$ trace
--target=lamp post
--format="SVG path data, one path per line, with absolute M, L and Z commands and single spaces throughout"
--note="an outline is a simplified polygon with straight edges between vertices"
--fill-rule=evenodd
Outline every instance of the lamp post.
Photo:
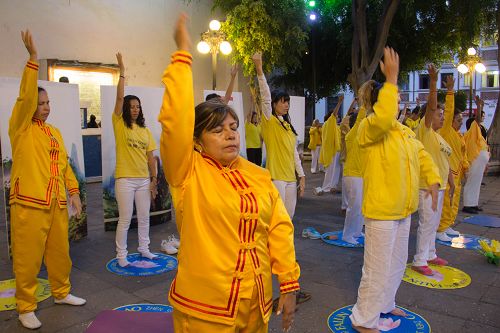
M 458 65 L 457 69 L 460 73 L 465 74 L 469 72 L 470 73 L 469 92 L 469 118 L 473 117 L 472 116 L 472 111 L 473 89 L 473 81 L 476 71 L 479 73 L 484 73 L 486 69 L 475 49 L 472 47 L 467 50 L 467 56 L 464 60 L 464 62 Z
M 201 41 L 197 45 L 197 49 L 201 54 L 206 54 L 210 52 L 212 55 L 212 68 L 213 80 L 212 89 L 215 90 L 216 88 L 216 79 L 217 61 L 217 57 L 219 50 L 225 55 L 231 54 L 232 50 L 231 44 L 225 40 L 225 35 L 220 29 L 221 25 L 219 21 L 213 19 L 209 24 L 209 30 L 201 34 Z

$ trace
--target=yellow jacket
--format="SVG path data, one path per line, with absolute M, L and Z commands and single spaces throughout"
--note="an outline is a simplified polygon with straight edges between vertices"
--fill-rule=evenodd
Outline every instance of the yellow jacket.
M 477 122 L 473 121 L 468 131 L 464 134 L 464 138 L 466 146 L 466 152 L 469 163 L 472 163 L 479 155 L 481 150 L 488 150 L 487 142 L 481 134 L 481 130 Z
M 322 141 L 321 135 L 322 131 L 322 129 L 321 127 L 317 127 L 311 126 L 311 128 L 309 130 L 310 139 L 308 147 L 308 149 L 313 150 L 319 145 L 321 145 Z
M 40 120 L 33 118 L 38 106 L 38 88 L 37 84 L 38 72 L 38 63 L 29 61 L 25 68 L 21 82 L 19 96 L 13 109 L 9 124 L 9 134 L 12 150 L 13 161 L 11 173 L 10 204 L 17 203 L 38 208 L 49 209 L 54 196 L 57 200 L 60 208 L 67 206 L 66 188 L 72 194 L 79 193 L 79 185 L 68 162 L 68 158 L 64 146 L 63 138 L 57 128 Z
M 326 168 L 331 164 L 334 156 L 340 149 L 340 130 L 337 124 L 337 118 L 333 113 L 324 124 L 322 131 L 322 145 L 320 151 L 319 162 Z
M 233 324 L 238 311 L 240 298 L 250 298 L 255 285 L 259 294 L 259 305 L 264 321 L 269 321 L 272 305 L 272 273 L 277 274 L 282 294 L 299 289 L 298 279 L 301 271 L 295 260 L 294 240 L 294 228 L 276 189 L 272 183 L 269 171 L 239 157 L 225 168 L 209 156 L 194 151 L 193 131 L 195 122 L 191 65 L 192 59 L 188 52 L 175 52 L 172 57 L 172 62 L 163 74 L 163 82 L 166 87 L 159 119 L 162 126 L 160 150 L 165 174 L 171 190 L 173 202 L 177 214 L 176 221 L 182 243 L 178 256 L 179 263 L 176 277 L 172 283 L 169 294 L 169 301 L 179 311 L 207 321 Z
M 452 153 L 449 160 L 450 168 L 455 175 L 464 174 L 466 173 L 469 167 L 469 163 L 467 159 L 467 155 L 465 141 L 463 135 L 452 127 L 455 107 L 454 102 L 454 92 L 447 92 L 445 103 L 444 125 L 439 131 L 439 133 L 452 148 Z
M 346 148 L 346 159 L 344 164 L 343 173 L 344 176 L 353 177 L 362 177 L 361 171 L 360 152 L 359 143 L 357 137 L 357 132 L 359 128 L 361 122 L 366 116 L 366 110 L 364 107 L 360 107 L 359 112 L 354 125 L 352 129 L 348 133 L 345 138 Z
M 407 127 L 399 123 L 395 118 L 398 112 L 397 89 L 395 85 L 386 82 L 379 93 L 378 99 L 373 108 L 374 112 L 367 116 L 361 123 L 358 130 L 358 139 L 361 150 L 361 161 L 363 181 L 363 197 L 362 214 L 367 218 L 381 220 L 397 220 L 407 217 L 418 208 L 418 195 L 420 174 L 430 184 L 440 183 L 440 177 L 436 166 L 419 141 L 415 139 L 415 134 Z
M 421 120 L 420 118 L 416 120 L 410 119 L 412 118 L 407 118 L 405 121 L 405 125 L 409 127 L 412 131 L 415 131 L 419 125 Z

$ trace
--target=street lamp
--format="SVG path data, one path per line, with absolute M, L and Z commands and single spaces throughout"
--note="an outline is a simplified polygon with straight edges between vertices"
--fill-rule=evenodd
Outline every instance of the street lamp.
M 212 64 L 213 80 L 212 89 L 215 90 L 216 88 L 216 80 L 217 60 L 217 56 L 219 51 L 226 55 L 230 54 L 232 50 L 231 44 L 225 40 L 226 36 L 225 36 L 224 32 L 220 31 L 221 23 L 216 20 L 212 20 L 209 24 L 209 30 L 201 34 L 201 41 L 197 45 L 197 51 L 203 54 L 212 53 Z
M 485 65 L 481 63 L 481 60 L 475 48 L 472 47 L 467 50 L 467 55 L 464 60 L 464 63 L 458 64 L 457 68 L 458 71 L 463 74 L 470 73 L 469 92 L 469 118 L 473 117 L 472 116 L 472 111 L 473 89 L 473 81 L 476 71 L 479 73 L 485 73 L 486 69 Z

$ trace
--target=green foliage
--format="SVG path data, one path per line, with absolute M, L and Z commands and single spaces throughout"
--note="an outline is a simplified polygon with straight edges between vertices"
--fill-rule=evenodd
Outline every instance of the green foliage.
M 468 95 L 465 91 L 461 90 L 459 91 L 455 91 L 455 108 L 457 108 L 461 110 L 461 111 L 465 111 L 467 108 L 467 103 Z M 442 103 L 444 105 L 445 101 L 447 90 L 441 89 L 442 90 L 438 90 L 438 102 Z
M 262 51 L 264 59 L 264 71 L 269 72 L 274 68 L 279 68 L 285 73 L 291 70 L 296 70 L 301 64 L 301 59 L 306 49 L 307 36 L 305 18 L 305 5 L 303 1 L 283 0 L 278 1 L 266 0 L 255 1 L 251 0 L 236 1 L 228 0 L 216 0 L 213 7 L 220 9 L 227 14 L 226 20 L 222 25 L 222 29 L 226 34 L 233 47 L 233 55 L 232 62 L 242 64 L 244 75 L 255 75 L 255 70 L 251 58 L 255 52 Z

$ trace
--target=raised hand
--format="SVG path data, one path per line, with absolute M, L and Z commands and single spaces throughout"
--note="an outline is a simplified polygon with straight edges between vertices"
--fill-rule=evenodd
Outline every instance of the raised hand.
M 431 82 L 437 82 L 438 78 L 438 71 L 435 66 L 435 65 L 431 63 L 432 64 L 428 64 L 427 68 L 429 76 Z
M 385 77 L 387 82 L 397 85 L 398 76 L 399 72 L 399 56 L 396 51 L 389 47 L 385 47 L 384 52 L 384 59 L 380 61 L 380 68 Z
M 262 75 L 263 74 L 262 63 L 262 52 L 259 51 L 259 52 L 254 53 L 253 57 L 252 55 L 252 60 L 254 64 L 258 75 Z
M 449 75 L 445 77 L 447 78 L 446 79 L 445 84 L 448 91 L 452 91 L 454 90 L 455 78 L 454 80 L 453 75 Z
M 123 76 L 125 71 L 125 67 L 123 62 L 121 53 L 119 51 L 117 54 L 116 52 L 116 57 L 119 67 L 120 71 L 120 75 L 122 75 Z
M 25 31 L 21 31 L 21 34 L 23 42 L 30 56 L 30 61 L 37 61 L 37 51 L 31 34 L 32 33 L 28 30 Z
M 231 69 L 231 76 L 233 77 L 237 75 L 239 69 L 239 65 L 238 64 L 234 64 Z
M 190 52 L 192 44 L 191 39 L 188 32 L 186 24 L 188 17 L 185 13 L 180 13 L 179 17 L 175 26 L 174 33 L 174 37 L 178 50 L 186 51 Z

